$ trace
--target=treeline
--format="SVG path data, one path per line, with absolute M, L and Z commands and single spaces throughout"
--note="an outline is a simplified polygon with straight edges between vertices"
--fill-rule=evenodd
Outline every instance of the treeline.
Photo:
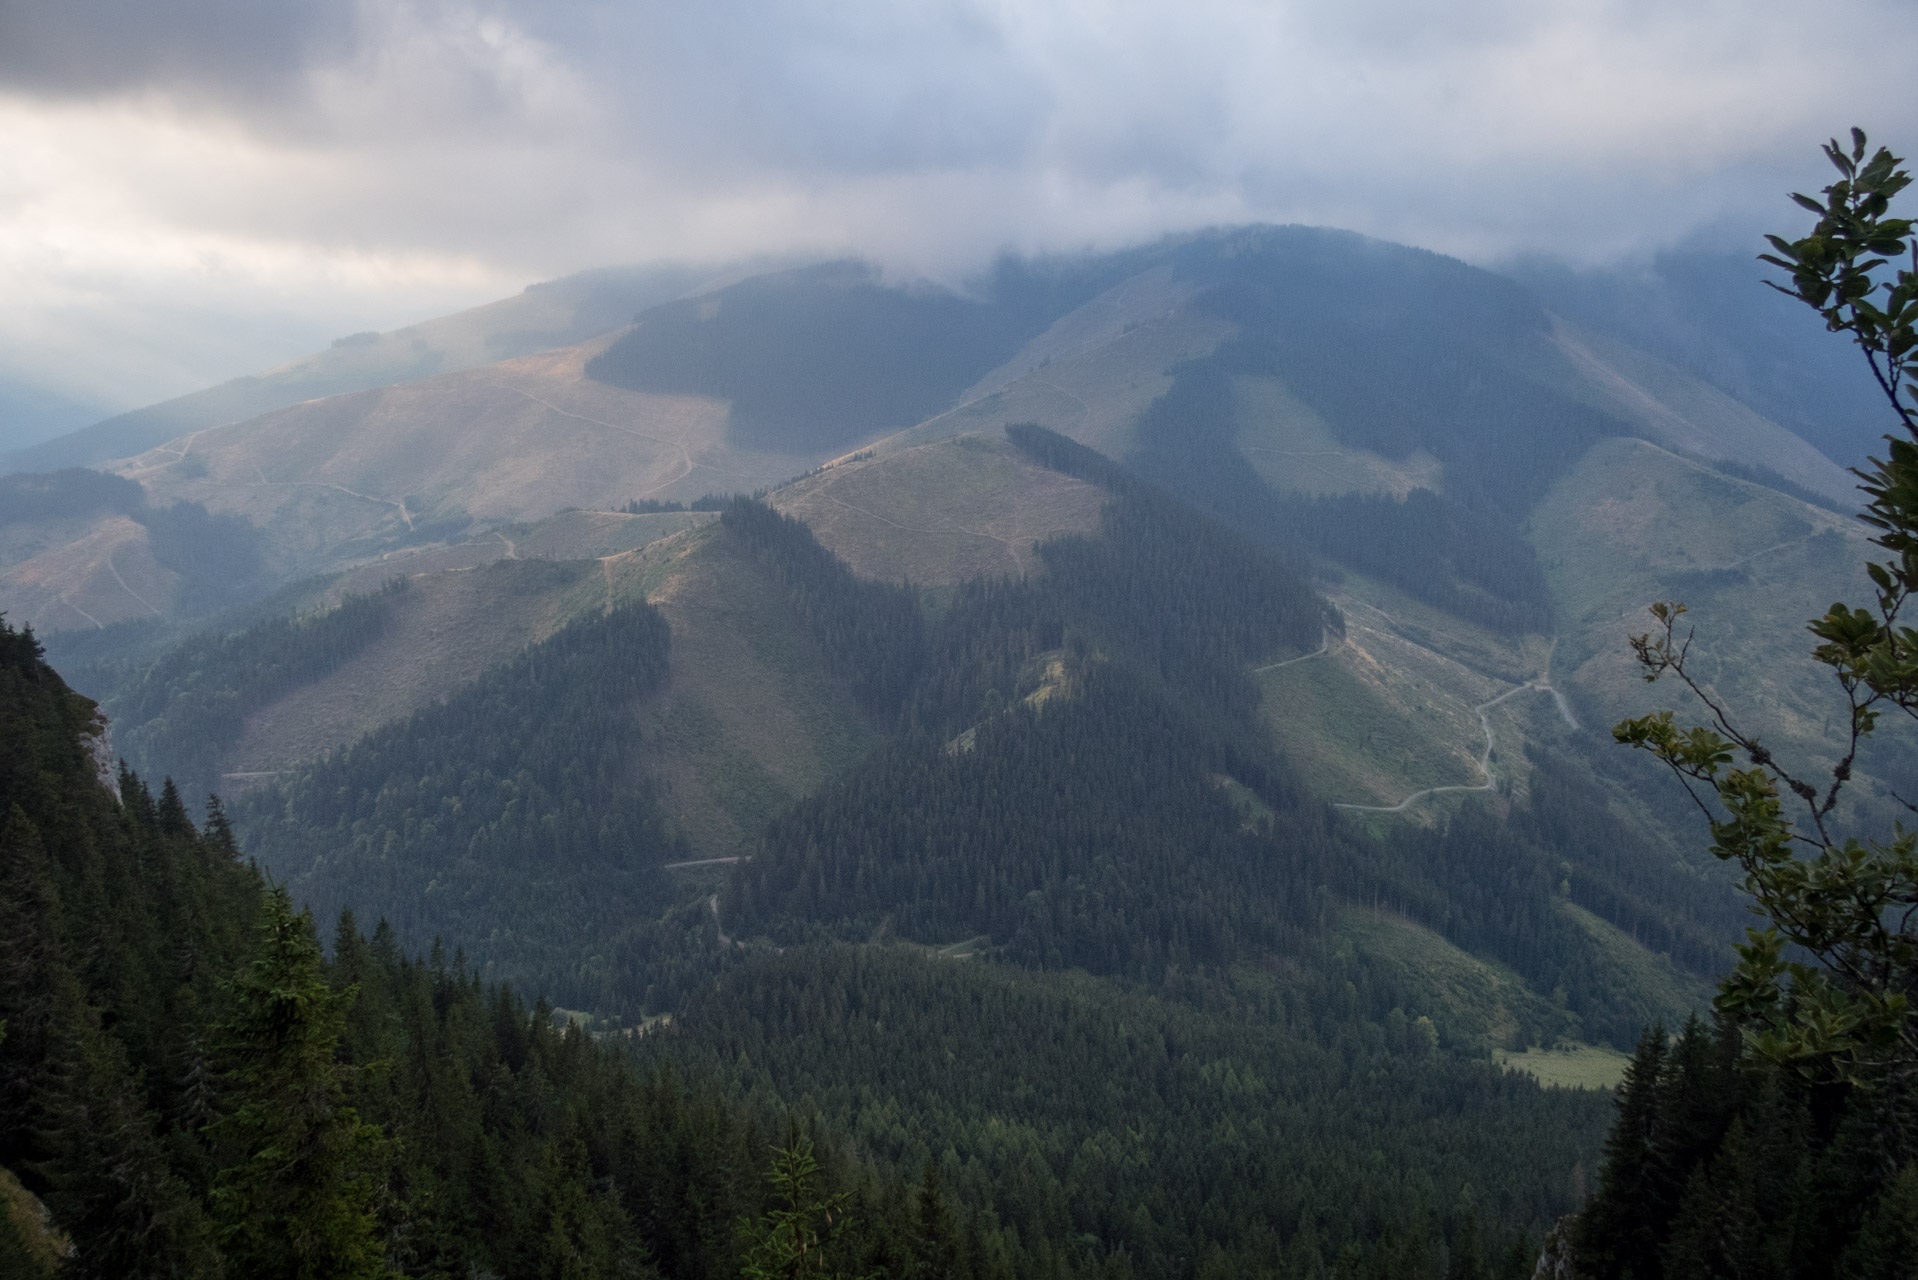
M 149 546 L 156 560 L 181 577 L 175 589 L 175 607 L 189 615 L 208 614 L 245 599 L 259 583 L 265 568 L 261 535 L 256 527 L 240 515 L 211 513 L 198 502 L 178 501 L 166 507 L 143 507 L 130 514 L 147 529 Z
M 109 704 L 114 722 L 131 726 L 120 745 L 137 766 L 150 772 L 168 771 L 190 795 L 217 791 L 222 757 L 241 738 L 247 716 L 296 688 L 323 678 L 357 655 L 385 631 L 395 599 L 407 589 L 406 579 L 395 577 L 374 594 L 347 594 L 333 609 L 275 617 L 235 634 L 204 633 L 187 639 L 167 651 L 141 674 L 138 682 L 118 691 Z
M 733 495 L 709 493 L 687 503 L 676 500 L 666 500 L 650 498 L 632 500 L 621 510 L 629 514 L 646 514 L 680 512 L 722 511 L 733 499 Z
M 890 718 L 899 709 L 923 661 L 924 629 L 916 592 L 911 588 L 862 580 L 817 541 L 805 525 L 752 498 L 734 497 L 721 514 L 721 524 L 784 591 L 802 627 L 818 645 L 830 670 L 847 682 L 854 696 L 867 711 Z
M 1371 494 L 1287 498 L 1274 506 L 1274 523 L 1299 544 L 1387 583 L 1428 604 L 1492 630 L 1509 634 L 1551 631 L 1551 608 L 1544 577 L 1534 552 L 1508 521 L 1492 518 L 1422 488 L 1413 490 L 1403 499 Z
M 1340 632 L 1343 621 L 1287 559 L 1064 436 L 1030 423 L 1008 425 L 1005 433 L 1014 444 L 1045 466 L 1097 483 L 1116 496 L 1102 515 L 1100 537 L 1067 536 L 1041 544 L 1037 551 L 1048 572 L 1045 589 L 1070 615 L 1099 619 L 1107 636 L 1123 642 L 1130 655 L 1167 681 L 1217 704 L 1243 706 L 1257 702 L 1243 669 L 1280 653 L 1305 653 L 1319 647 L 1326 631 Z
M 670 639 L 667 624 L 651 605 L 631 603 L 569 625 L 460 689 L 445 702 L 397 721 L 235 805 L 251 849 L 322 913 L 376 902 L 403 936 L 471 947 L 490 979 L 510 978 L 569 1007 L 636 1016 L 643 976 L 617 971 L 609 956 L 622 933 L 657 916 L 670 899 L 659 865 L 683 854 L 644 765 L 637 704 L 666 678 Z
M 1599 1189 L 1566 1232 L 1577 1273 L 1592 1280 L 1653 1276 L 1743 1276 L 1825 1280 L 1902 1280 L 1918 1257 L 1918 1164 L 1913 1158 L 1918 1106 L 1907 1080 L 1877 1080 L 1867 1086 L 1809 1079 L 1741 1052 L 1740 1030 L 1727 1022 L 1714 1029 L 1693 1021 L 1674 1039 L 1659 1025 L 1646 1030 L 1621 1090 Z

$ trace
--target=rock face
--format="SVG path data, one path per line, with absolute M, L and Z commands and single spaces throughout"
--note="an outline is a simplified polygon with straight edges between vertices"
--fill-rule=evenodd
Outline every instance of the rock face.
M 118 800 L 120 796 L 116 755 L 113 748 L 108 717 L 103 713 L 95 712 L 95 730 L 89 737 L 89 752 L 97 778 Z
M 1572 1242 L 1576 1227 L 1577 1215 L 1563 1217 L 1547 1234 L 1533 1274 L 1533 1280 L 1576 1280 L 1577 1275 Z

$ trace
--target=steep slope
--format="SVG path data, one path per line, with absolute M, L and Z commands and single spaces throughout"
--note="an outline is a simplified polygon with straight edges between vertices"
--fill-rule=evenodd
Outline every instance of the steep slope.
M 1258 535 L 1291 540 L 1495 627 L 1545 629 L 1547 599 L 1517 518 L 1593 440 L 1635 434 L 1705 457 L 1733 457 L 1829 498 L 1846 499 L 1846 480 L 1804 443 L 1713 389 L 1603 338 L 1572 332 L 1509 282 L 1444 258 L 1320 228 L 1242 228 L 1096 258 L 1001 264 L 969 294 L 884 282 L 852 263 L 762 275 L 647 311 L 637 325 L 584 345 L 284 408 L 245 422 L 189 433 L 113 468 L 145 485 L 152 507 L 188 501 L 256 525 L 266 579 L 295 577 L 576 507 L 606 511 L 634 500 L 756 490 L 904 427 L 912 443 L 1034 420 L 1122 459 Z M 161 589 L 119 588 L 96 549 L 60 554 L 82 537 L 120 547 L 137 532 L 49 534 L 39 563 L 10 566 L 14 613 L 53 629 L 115 618 L 178 614 Z
M 1582 269 L 1547 260 L 1521 261 L 1499 268 L 1534 291 L 1553 311 L 1570 319 L 1584 332 L 1603 334 L 1640 351 L 1658 352 L 1663 360 L 1796 433 L 1841 466 L 1857 465 L 1880 448 L 1885 429 L 1883 396 L 1866 373 L 1858 350 L 1795 300 L 1764 287 L 1765 270 L 1754 258 L 1766 248 L 1757 236 L 1740 248 L 1724 248 L 1698 243 L 1659 252 L 1650 262 Z

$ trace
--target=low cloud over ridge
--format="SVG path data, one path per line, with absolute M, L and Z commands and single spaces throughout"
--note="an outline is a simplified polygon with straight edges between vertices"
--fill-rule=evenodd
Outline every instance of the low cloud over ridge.
M 1744 233 L 1789 217 L 1782 190 L 1821 183 L 1813 144 L 1855 122 L 1889 132 L 1918 115 L 1908 68 L 1918 12 L 1888 0 L 1835 0 L 1814 24 L 1781 0 L 1658 5 L 1634 0 L 1290 3 L 1040 0 L 970 3 L 641 3 L 424 0 L 187 0 L 167 5 L 0 0 L 0 123 L 11 143 L 0 177 L 0 346 L 12 353 L 0 374 L 119 404 L 139 403 L 272 363 L 351 329 L 386 328 L 572 270 L 619 261 L 728 258 L 748 252 L 862 252 L 898 272 L 955 278 L 999 251 L 1104 247 L 1194 225 L 1255 219 L 1330 223 L 1484 260 L 1536 251 L 1597 260 L 1724 224 Z

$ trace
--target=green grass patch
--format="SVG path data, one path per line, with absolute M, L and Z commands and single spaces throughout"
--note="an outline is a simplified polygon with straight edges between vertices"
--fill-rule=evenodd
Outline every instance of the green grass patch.
M 1571 1042 L 1549 1049 L 1534 1047 L 1518 1053 L 1500 1049 L 1494 1052 L 1494 1057 L 1506 1071 L 1527 1074 L 1546 1087 L 1588 1090 L 1615 1089 L 1622 1081 L 1631 1056 L 1609 1047 Z

